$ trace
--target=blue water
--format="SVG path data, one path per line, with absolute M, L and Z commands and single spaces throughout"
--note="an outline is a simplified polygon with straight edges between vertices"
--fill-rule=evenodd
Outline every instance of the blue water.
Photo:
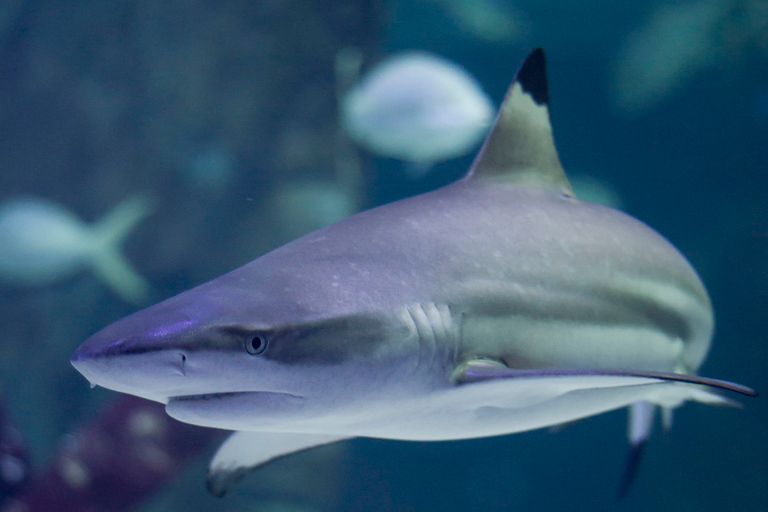
M 368 62 L 401 50 L 416 48 L 438 53 L 468 68 L 498 105 L 521 59 L 536 45 L 547 51 L 554 133 L 565 171 L 586 174 L 616 189 L 624 209 L 664 234 L 689 258 L 705 282 L 716 312 L 716 337 L 702 374 L 737 381 L 768 393 L 768 207 L 768 117 L 765 90 L 768 79 L 767 22 L 748 35 L 741 24 L 750 6 L 722 10 L 709 29 L 715 41 L 706 58 L 644 108 L 629 112 L 615 101 L 615 72 L 628 38 L 653 21 L 658 2 L 584 3 L 519 1 L 515 5 L 529 20 L 529 33 L 510 41 L 488 41 L 461 28 L 441 3 L 403 0 L 382 5 L 336 1 L 178 3 L 27 0 L 0 5 L 0 202 L 22 194 L 41 196 L 65 205 L 86 221 L 94 221 L 128 195 L 147 190 L 159 198 L 156 213 L 129 236 L 125 254 L 154 285 L 153 299 L 165 298 L 241 265 L 283 242 L 269 197 L 281 183 L 304 178 L 329 180 L 333 175 L 335 124 L 333 56 L 341 45 L 362 45 Z M 676 411 L 672 430 L 652 437 L 632 492 L 620 502 L 616 498 L 626 453 L 624 410 L 595 417 L 553 432 L 540 431 L 491 439 L 444 443 L 406 443 L 357 439 L 313 458 L 299 455 L 251 476 L 226 499 L 214 499 L 204 491 L 205 466 L 216 445 L 199 454 L 136 510 L 276 510 L 278 502 L 304 510 L 443 511 L 492 510 L 593 510 L 757 511 L 768 509 L 768 403 L 762 398 L 745 400 L 744 409 L 686 405 Z M 26 437 L 36 471 L 44 471 L 69 434 L 93 421 L 117 394 L 89 387 L 69 364 L 69 355 L 88 335 L 137 308 L 114 295 L 94 274 L 85 272 L 45 288 L 0 286 L 0 388 L 6 411 Z M 400 162 L 361 153 L 365 178 L 363 201 L 365 208 L 432 189 L 462 176 L 472 156 L 438 164 L 424 179 L 409 181 Z M 205 172 L 195 157 L 219 155 Z

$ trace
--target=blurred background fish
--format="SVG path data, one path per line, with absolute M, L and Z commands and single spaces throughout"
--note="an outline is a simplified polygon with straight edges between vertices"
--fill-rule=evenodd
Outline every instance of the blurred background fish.
M 129 303 L 140 304 L 146 300 L 150 290 L 149 284 L 120 253 L 120 246 L 133 228 L 152 212 L 151 202 L 147 196 L 141 195 L 129 199 L 120 204 L 99 222 L 93 225 L 87 225 L 71 212 L 60 205 L 38 198 L 20 198 L 12 199 L 0 205 L 0 279 L 12 284 L 27 286 L 44 286 L 69 277 L 88 268 L 92 269 L 116 293 Z
M 282 184 L 272 197 L 272 204 L 271 212 L 275 228 L 283 242 L 277 241 L 278 246 L 320 228 L 338 221 L 354 213 L 356 207 L 352 197 L 345 189 L 334 182 L 305 181 Z
M 404 52 L 380 63 L 342 98 L 342 122 L 347 134 L 354 140 L 372 152 L 408 162 L 411 175 L 417 177 L 428 171 L 435 162 L 463 156 L 476 147 L 487 132 L 495 113 L 493 105 L 476 80 L 465 70 L 449 60 L 423 52 Z
M 516 2 L 501 0 L 433 0 L 442 6 L 447 14 L 457 27 L 474 37 L 492 42 L 501 43 L 518 42 L 530 36 L 531 26 L 530 18 L 515 6 Z
M 676 92 L 683 90 L 696 76 L 709 69 L 722 66 L 725 61 L 753 48 L 765 47 L 768 30 L 768 4 L 763 0 L 690 0 L 686 2 L 664 5 L 655 10 L 647 20 L 627 36 L 619 52 L 614 73 L 612 92 L 617 107 L 623 111 L 636 112 L 650 108 Z

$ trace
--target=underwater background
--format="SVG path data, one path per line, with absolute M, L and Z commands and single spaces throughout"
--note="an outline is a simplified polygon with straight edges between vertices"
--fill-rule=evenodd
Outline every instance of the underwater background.
M 428 173 L 416 176 L 399 160 L 374 155 L 346 140 L 339 122 L 340 85 L 335 67 L 339 49 L 360 48 L 364 72 L 386 57 L 411 48 L 436 53 L 468 69 L 498 106 L 522 58 L 538 45 L 547 51 L 553 129 L 563 166 L 574 181 L 600 186 L 613 204 L 651 225 L 675 244 L 699 271 L 715 306 L 716 336 L 702 375 L 740 382 L 768 394 L 768 1 L 762 0 L 571 2 L 561 0 L 265 0 L 261 1 L 5 0 L 0 4 L 0 205 L 26 197 L 39 197 L 65 208 L 89 226 L 129 197 L 145 198 L 152 211 L 125 236 L 124 257 L 150 285 L 142 297 L 120 295 L 86 264 L 49 282 L 19 282 L 6 272 L 0 281 L 0 511 L 347 511 L 589 510 L 768 511 L 768 404 L 765 397 L 744 400 L 743 409 L 687 404 L 676 411 L 671 431 L 658 428 L 647 446 L 635 485 L 624 499 L 616 498 L 627 453 L 625 410 L 589 418 L 562 429 L 459 442 L 417 443 L 359 439 L 289 457 L 250 475 L 225 498 L 208 496 L 204 483 L 207 463 L 225 433 L 178 424 L 164 415 L 161 407 L 90 386 L 69 364 L 70 353 L 89 335 L 131 312 L 220 275 L 312 229 L 350 213 L 440 187 L 464 175 L 475 154 L 435 163 Z M 353 168 L 359 177 L 353 192 L 335 189 L 342 168 Z

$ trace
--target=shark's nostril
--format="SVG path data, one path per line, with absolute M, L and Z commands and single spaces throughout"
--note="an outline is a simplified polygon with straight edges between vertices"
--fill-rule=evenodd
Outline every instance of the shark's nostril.
M 186 354 L 182 353 L 181 352 L 180 355 L 181 356 L 180 371 L 182 376 L 186 376 L 186 363 L 187 359 Z

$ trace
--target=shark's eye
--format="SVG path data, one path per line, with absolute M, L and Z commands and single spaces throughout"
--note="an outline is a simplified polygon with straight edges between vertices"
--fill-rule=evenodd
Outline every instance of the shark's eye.
M 245 347 L 247 352 L 252 355 L 259 355 L 263 354 L 266 350 L 268 346 L 268 340 L 266 336 L 262 334 L 257 333 L 249 336 L 245 341 Z

